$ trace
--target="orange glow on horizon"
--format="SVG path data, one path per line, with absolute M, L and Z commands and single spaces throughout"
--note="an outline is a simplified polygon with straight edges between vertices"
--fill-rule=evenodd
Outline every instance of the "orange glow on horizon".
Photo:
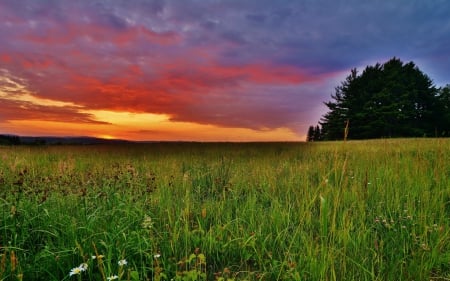
M 80 124 L 74 123 L 68 124 L 63 122 L 45 121 L 13 120 L 1 126 L 6 130 L 13 134 L 28 136 L 59 136 L 64 137 L 87 136 L 109 139 L 121 139 L 133 141 L 233 141 L 241 142 L 252 141 L 303 141 L 302 137 L 297 135 L 289 129 L 285 128 L 280 128 L 269 131 L 261 131 L 242 128 L 223 128 L 218 126 L 197 124 L 196 123 L 167 121 L 156 126 L 144 128 L 135 126 L 131 123 L 128 125 L 124 124 L 120 125 L 112 124 Z
M 103 134 L 101 135 L 99 135 L 95 136 L 95 137 L 103 139 L 109 139 L 107 140 L 117 139 L 115 136 Z

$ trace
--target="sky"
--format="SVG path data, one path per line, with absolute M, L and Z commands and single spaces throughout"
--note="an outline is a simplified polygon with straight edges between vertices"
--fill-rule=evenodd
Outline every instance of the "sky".
M 366 66 L 385 62 L 395 56 L 405 62 L 412 61 L 440 87 L 450 82 L 450 1 L 444 0 L 211 0 L 0 0 L 0 133 L 33 136 L 88 136 L 134 140 L 185 141 L 304 141 L 309 125 L 315 125 L 327 109 L 323 104 L 354 67 L 362 70 Z

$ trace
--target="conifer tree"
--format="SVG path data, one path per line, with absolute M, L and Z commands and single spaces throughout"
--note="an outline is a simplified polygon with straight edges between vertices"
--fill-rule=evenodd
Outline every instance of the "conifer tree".
M 359 76 L 357 69 L 352 69 L 350 75 L 335 90 L 335 94 L 331 96 L 332 100 L 325 103 L 329 110 L 320 120 L 321 128 L 320 138 L 331 140 L 344 139 L 344 130 L 348 120 L 348 139 L 362 139 L 386 137 L 412 137 L 433 136 L 437 134 L 445 134 L 449 129 L 449 86 L 438 91 L 434 86 L 432 80 L 425 74 L 412 62 L 404 64 L 401 60 L 395 57 L 382 65 L 367 66 Z

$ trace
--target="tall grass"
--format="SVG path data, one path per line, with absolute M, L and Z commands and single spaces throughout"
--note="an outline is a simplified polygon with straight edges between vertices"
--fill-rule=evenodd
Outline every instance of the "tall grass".
M 237 144 L 157 143 L 148 145 L 0 147 L 0 280 L 115 280 L 238 280 L 450 280 L 450 140 L 446 139 L 390 140 L 307 143 L 269 143 Z M 71 269 L 86 264 L 87 268 L 78 274 L 69 275 Z M 119 265 L 124 259 L 128 263 Z

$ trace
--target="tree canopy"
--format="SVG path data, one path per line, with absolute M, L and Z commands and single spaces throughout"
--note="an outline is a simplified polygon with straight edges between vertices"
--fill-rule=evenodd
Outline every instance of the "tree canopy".
M 321 140 L 336 140 L 344 138 L 344 131 L 345 127 L 348 139 L 363 139 L 389 137 L 450 136 L 450 85 L 438 89 L 433 84 L 432 80 L 425 74 L 412 62 L 404 63 L 399 59 L 394 57 L 382 65 L 378 63 L 373 66 L 367 66 L 360 75 L 355 67 L 341 84 L 335 88 L 335 93 L 331 96 L 332 100 L 324 103 L 330 109 L 319 121 L 320 127 L 310 126 L 308 133 L 308 141 Z

